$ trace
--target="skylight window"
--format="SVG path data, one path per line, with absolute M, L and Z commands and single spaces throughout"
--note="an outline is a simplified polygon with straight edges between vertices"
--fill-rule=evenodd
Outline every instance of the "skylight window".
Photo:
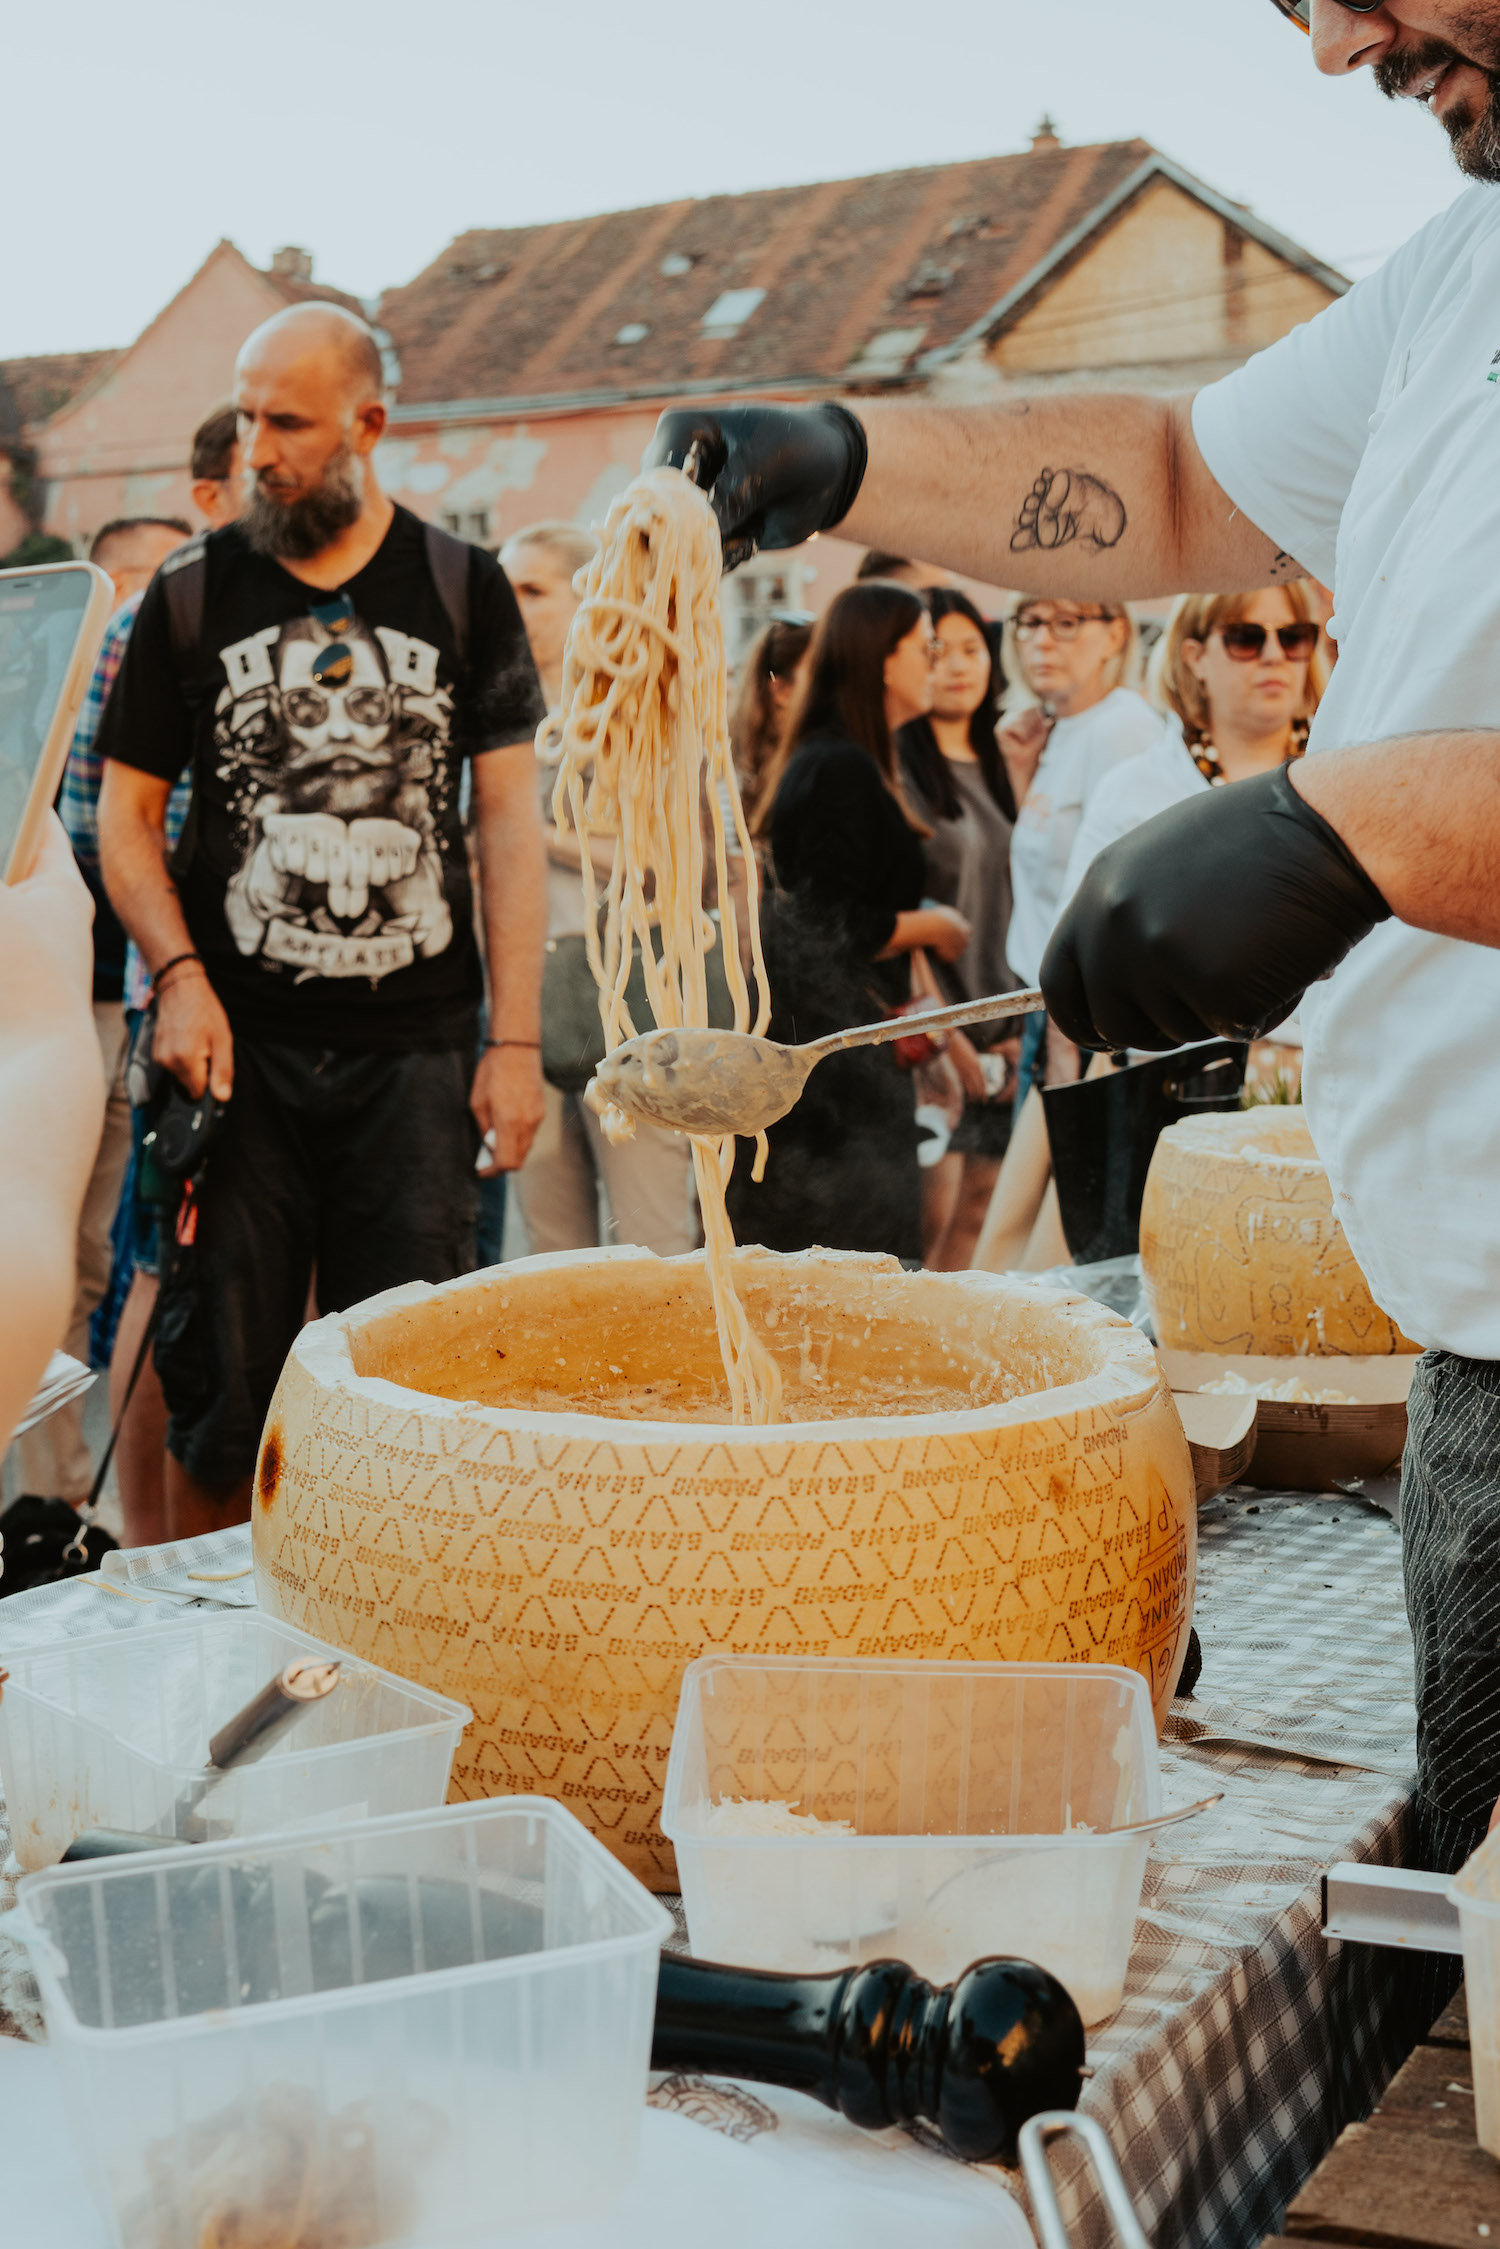
M 670 252 L 661 259 L 659 269 L 660 274 L 667 278 L 680 278 L 691 272 L 694 261 L 693 256 L 679 252 Z
M 766 291 L 760 288 L 742 288 L 724 291 L 703 315 L 701 326 L 706 336 L 717 338 L 730 337 L 738 333 L 750 319 L 765 297 Z
M 631 346 L 641 343 L 649 335 L 649 325 L 641 322 L 631 322 L 622 326 L 615 334 L 614 343 L 619 346 Z

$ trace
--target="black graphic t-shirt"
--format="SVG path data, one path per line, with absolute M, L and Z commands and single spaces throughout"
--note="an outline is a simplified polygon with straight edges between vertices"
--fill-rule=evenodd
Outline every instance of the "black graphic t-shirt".
M 233 1026 L 245 1034 L 320 1046 L 413 1049 L 461 1046 L 473 1038 L 482 982 L 460 805 L 463 759 L 530 737 L 544 712 L 541 691 L 513 593 L 499 565 L 476 547 L 469 558 L 468 662 L 459 665 L 452 624 L 431 574 L 420 519 L 399 505 L 380 549 L 340 592 L 355 613 L 352 629 L 332 632 L 312 612 L 336 599 L 252 551 L 236 525 L 207 536 L 203 633 L 187 668 L 173 650 L 163 577 L 149 585 L 102 721 L 98 747 L 105 757 L 172 781 L 191 764 L 195 798 L 187 865 L 178 878 L 189 930 Z M 320 676 L 319 655 L 336 642 L 350 651 L 340 685 Z

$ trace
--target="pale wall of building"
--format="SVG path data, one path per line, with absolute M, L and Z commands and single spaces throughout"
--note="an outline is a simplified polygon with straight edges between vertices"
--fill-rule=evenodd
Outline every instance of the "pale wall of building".
M 994 368 L 1011 374 L 1129 368 L 1147 364 L 1237 361 L 1276 339 L 1332 302 L 1332 293 L 1166 181 L 1158 181 L 1001 336 L 987 355 Z
M 62 410 L 37 438 L 38 472 L 48 485 L 45 528 L 73 541 L 80 553 L 101 524 L 117 516 L 166 513 L 192 521 L 188 456 L 192 432 L 207 413 L 229 396 L 237 351 L 250 331 L 285 302 L 229 243 L 221 243 L 199 271 L 122 357 L 99 387 Z

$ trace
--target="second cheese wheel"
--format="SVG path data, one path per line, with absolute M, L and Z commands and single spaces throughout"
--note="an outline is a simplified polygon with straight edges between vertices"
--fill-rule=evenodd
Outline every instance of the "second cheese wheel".
M 1334 1210 L 1332 1191 L 1301 1107 L 1262 1105 L 1245 1111 L 1201 1114 L 1165 1129 L 1158 1141 L 1144 1193 L 1140 1237 L 1142 1268 L 1158 1339 L 1164 1348 L 1225 1354 L 1308 1355 L 1379 1355 L 1416 1350 L 1374 1301 Z

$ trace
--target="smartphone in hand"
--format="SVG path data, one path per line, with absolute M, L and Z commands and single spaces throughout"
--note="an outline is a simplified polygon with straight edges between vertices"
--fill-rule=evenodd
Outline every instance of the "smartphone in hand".
M 101 569 L 83 561 L 0 571 L 0 880 L 17 883 L 29 872 L 36 853 L 43 816 L 56 797 L 80 707 L 114 601 L 113 583 Z

